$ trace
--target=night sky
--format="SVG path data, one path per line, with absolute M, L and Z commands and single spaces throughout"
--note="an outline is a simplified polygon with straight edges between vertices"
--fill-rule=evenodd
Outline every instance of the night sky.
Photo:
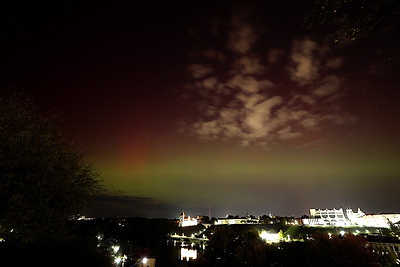
M 400 212 L 400 150 L 399 62 L 386 59 L 399 44 L 399 20 L 388 19 L 377 26 L 364 38 L 334 41 L 329 37 L 330 29 L 322 27 L 308 28 L 303 18 L 312 11 L 312 1 L 188 1 L 184 4 L 173 1 L 114 1 L 102 4 L 96 3 L 77 4 L 72 1 L 50 1 L 38 4 L 33 1 L 1 1 L 1 39 L 0 82 L 1 90 L 16 89 L 33 98 L 42 113 L 58 113 L 60 130 L 74 147 L 88 153 L 87 159 L 99 173 L 108 194 L 96 198 L 88 212 L 89 216 L 138 216 L 174 218 L 183 210 L 192 215 L 204 214 L 219 217 L 228 214 L 272 214 L 302 216 L 311 208 L 360 207 L 365 213 Z

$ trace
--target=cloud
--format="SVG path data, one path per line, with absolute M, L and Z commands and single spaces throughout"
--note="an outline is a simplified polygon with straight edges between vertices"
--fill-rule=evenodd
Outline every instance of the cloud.
M 198 79 L 203 78 L 213 72 L 213 69 L 210 67 L 203 64 L 192 64 L 187 67 L 188 72 L 193 76 L 193 77 Z
M 254 106 L 266 98 L 263 95 L 259 94 L 252 94 L 248 95 L 243 93 L 240 93 L 236 95 L 236 98 L 242 102 L 244 107 L 249 110 L 253 109 Z
M 357 119 L 358 118 L 348 113 L 335 113 L 333 114 L 326 114 L 321 117 L 321 120 L 325 121 L 332 122 L 338 125 L 343 125 L 353 123 L 357 120 Z
M 87 216 L 99 218 L 104 217 L 143 217 L 152 218 L 156 217 L 169 218 L 173 218 L 175 213 L 180 210 L 179 208 L 167 203 L 157 202 L 153 199 L 148 197 L 142 197 L 112 194 L 114 195 L 103 194 L 95 196 L 91 203 L 87 213 Z
M 291 79 L 297 82 L 301 85 L 309 84 L 316 80 L 319 76 L 319 71 L 321 58 L 324 56 L 328 49 L 327 47 L 320 46 L 315 42 L 309 39 L 300 40 L 294 41 L 290 57 L 292 62 L 292 63 L 289 69 L 291 75 Z
M 202 122 L 198 122 L 193 124 L 193 129 L 196 134 L 205 139 L 213 139 L 217 138 L 217 136 L 221 131 L 221 129 L 218 124 L 218 121 L 214 120 L 215 121 Z
M 228 87 L 241 89 L 243 91 L 250 93 L 257 93 L 260 89 L 260 84 L 255 78 L 250 76 L 236 75 L 227 83 Z
M 240 73 L 247 75 L 259 75 L 265 72 L 266 68 L 266 67 L 261 64 L 259 59 L 257 57 L 253 56 L 243 56 L 239 58 L 232 64 L 234 64 L 233 69 L 237 70 L 239 74 Z
M 277 106 L 281 104 L 283 100 L 280 96 L 274 96 L 263 101 L 255 105 L 247 110 L 246 119 L 245 117 L 244 121 L 249 129 L 253 132 L 258 135 L 260 135 L 262 130 L 266 128 L 266 125 L 271 118 L 272 109 Z
M 319 130 L 318 125 L 317 127 L 318 123 L 319 123 L 317 118 L 316 117 L 315 115 L 314 117 L 310 116 L 312 117 L 308 117 L 305 119 L 300 121 L 299 124 L 303 127 L 308 130 L 314 130 L 312 131 Z
M 218 82 L 217 78 L 215 77 L 210 77 L 208 78 L 207 78 L 202 81 L 202 85 L 205 89 L 210 90 L 215 90 L 217 88 Z
M 341 80 L 338 76 L 334 75 L 331 75 L 326 77 L 322 80 L 322 84 L 315 89 L 313 90 L 312 94 L 317 97 L 325 97 L 333 95 L 333 94 L 339 90 L 339 86 L 341 85 Z
M 299 94 L 299 97 L 304 104 L 312 106 L 316 104 L 316 101 L 314 97 L 310 95 L 301 94 L 300 96 Z
M 307 38 L 292 41 L 291 49 L 287 51 L 274 47 L 265 49 L 268 57 L 261 57 L 258 42 L 263 41 L 258 38 L 256 33 L 261 31 L 259 26 L 249 23 L 251 11 L 244 14 L 233 16 L 227 36 L 228 49 L 205 49 L 196 60 L 203 63 L 190 64 L 187 69 L 193 78 L 191 85 L 185 87 L 200 99 L 198 106 L 200 117 L 196 120 L 189 120 L 183 123 L 184 132 L 209 140 L 233 140 L 244 146 L 255 144 L 265 146 L 275 145 L 288 140 L 295 140 L 310 136 L 318 136 L 314 133 L 323 134 L 323 129 L 328 125 L 339 125 L 351 124 L 356 121 L 356 117 L 344 111 L 340 102 L 346 95 L 345 88 L 346 80 L 334 73 L 342 66 L 343 58 L 332 56 L 329 48 L 317 42 Z M 314 142 L 310 138 L 306 138 L 307 142 Z
M 203 113 L 204 111 L 204 115 L 206 115 L 208 117 L 214 116 L 218 113 L 218 109 L 215 107 L 211 105 L 209 105 L 205 107 Z
M 277 132 L 280 139 L 285 139 L 283 140 L 291 139 L 303 136 L 303 134 L 299 132 L 292 132 L 292 127 L 290 126 L 288 126 Z

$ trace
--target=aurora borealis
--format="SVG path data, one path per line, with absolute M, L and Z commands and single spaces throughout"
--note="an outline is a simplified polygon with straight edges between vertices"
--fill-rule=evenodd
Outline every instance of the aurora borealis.
M 273 214 L 301 216 L 308 213 L 308 208 L 361 207 L 364 212 L 399 212 L 400 159 L 398 85 L 399 62 L 388 62 L 384 56 L 398 46 L 398 19 L 382 22 L 365 38 L 332 42 L 325 28 L 309 28 L 304 25 L 304 18 L 312 8 L 312 2 L 288 1 L 277 3 L 270 1 L 193 1 L 184 5 L 177 2 L 150 1 L 146 3 L 75 4 L 57 0 L 49 4 L 29 4 L 22 1 L 10 1 L 5 4 L 4 26 L 5 46 L 1 66 L 2 88 L 18 88 L 33 98 L 42 112 L 56 111 L 60 118 L 60 128 L 74 147 L 89 152 L 88 159 L 98 171 L 110 196 L 100 196 L 89 211 L 92 216 L 140 216 L 173 218 L 183 210 L 192 215 L 207 214 L 218 217 L 228 214 Z

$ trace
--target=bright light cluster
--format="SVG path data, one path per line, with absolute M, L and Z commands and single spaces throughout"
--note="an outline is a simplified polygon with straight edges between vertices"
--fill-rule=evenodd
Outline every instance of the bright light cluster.
M 114 264 L 117 266 L 124 266 L 125 263 L 128 257 L 125 255 L 121 253 L 119 253 L 120 251 L 120 246 L 118 245 L 114 245 L 110 247 L 113 253 L 114 260 Z
M 343 227 L 348 226 L 369 227 L 390 228 L 390 225 L 396 223 L 400 220 L 400 214 L 366 214 L 360 210 L 360 207 L 355 213 L 350 207 L 345 210 L 341 209 L 310 209 L 310 218 L 303 219 L 303 224 L 307 226 L 338 226 Z
M 184 248 L 182 247 L 180 252 L 180 259 L 183 260 L 190 261 L 188 260 L 193 260 L 197 259 L 197 251 L 196 249 L 192 249 Z
M 268 243 L 277 243 L 281 241 L 282 239 L 280 233 L 269 233 L 264 230 L 259 234 L 259 235 L 261 239 L 267 242 Z

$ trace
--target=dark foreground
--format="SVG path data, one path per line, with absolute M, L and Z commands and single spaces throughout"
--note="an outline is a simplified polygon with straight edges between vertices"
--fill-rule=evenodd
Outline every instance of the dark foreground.
M 316 229 L 278 225 L 236 225 L 212 226 L 206 229 L 202 226 L 179 228 L 176 221 L 163 219 L 125 218 L 110 218 L 85 221 L 71 221 L 67 234 L 54 240 L 48 240 L 44 235 L 42 241 L 38 240 L 23 243 L 7 239 L 0 243 L 0 266 L 139 266 L 138 261 L 144 257 L 156 259 L 156 266 L 396 266 L 396 255 L 375 249 L 367 243 L 365 236 L 356 236 L 351 234 L 339 235 L 329 235 Z M 260 238 L 259 233 L 264 230 L 278 231 L 292 234 L 292 242 L 283 242 L 268 244 Z M 200 232 L 210 241 L 190 244 L 169 239 L 169 235 L 175 233 L 190 236 Z M 181 246 L 186 246 L 197 251 L 196 259 L 182 260 L 180 253 Z

